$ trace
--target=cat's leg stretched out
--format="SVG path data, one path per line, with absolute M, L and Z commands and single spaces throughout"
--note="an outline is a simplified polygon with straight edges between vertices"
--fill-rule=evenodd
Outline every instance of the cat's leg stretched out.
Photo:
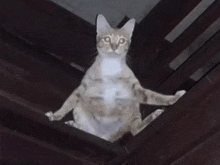
M 61 120 L 65 115 L 75 108 L 76 104 L 78 103 L 81 96 L 81 94 L 84 90 L 84 86 L 82 85 L 81 84 L 78 88 L 73 91 L 73 92 L 64 103 L 61 108 L 54 113 L 51 111 L 50 111 L 44 114 L 49 118 L 50 121 L 58 120 Z
M 166 95 L 155 92 L 144 88 L 138 83 L 140 82 L 137 82 L 132 85 L 132 89 L 134 94 L 134 96 L 137 100 L 139 102 L 143 104 L 155 105 L 159 105 L 166 106 L 174 104 L 174 103 L 186 93 L 186 91 L 184 90 L 177 91 L 175 95 Z
M 179 98 L 183 96 L 186 92 L 185 90 L 177 91 L 175 95 L 165 95 L 146 89 L 145 89 L 141 86 L 139 82 L 137 82 L 132 85 L 132 88 L 134 95 L 138 102 L 145 104 L 156 105 L 162 105 L 166 106 L 174 104 Z M 131 127 L 131 132 L 134 136 L 140 132 L 141 131 L 154 120 L 165 111 L 161 109 L 157 109 L 143 120 L 142 121 L 140 113 L 135 113 L 137 114 L 135 120 L 132 122 Z

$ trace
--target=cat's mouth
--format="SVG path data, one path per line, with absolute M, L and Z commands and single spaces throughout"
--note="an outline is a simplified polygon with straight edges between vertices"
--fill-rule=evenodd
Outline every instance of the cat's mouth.
M 116 50 L 114 51 L 108 51 L 98 50 L 101 52 L 99 54 L 105 57 L 112 58 L 119 58 L 124 57 L 124 54 L 121 53 Z

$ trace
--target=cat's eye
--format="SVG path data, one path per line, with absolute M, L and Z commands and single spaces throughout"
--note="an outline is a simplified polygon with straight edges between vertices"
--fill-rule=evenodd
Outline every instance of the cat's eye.
M 106 42 L 110 42 L 111 38 L 110 40 L 110 37 L 104 37 L 104 41 Z
M 119 41 L 120 44 L 124 44 L 126 40 L 123 38 L 122 37 Z

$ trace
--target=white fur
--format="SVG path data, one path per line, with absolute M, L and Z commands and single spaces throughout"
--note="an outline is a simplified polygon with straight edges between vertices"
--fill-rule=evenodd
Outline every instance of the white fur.
M 120 61 L 118 59 L 106 58 L 105 60 L 104 58 L 101 64 L 101 71 L 103 76 L 113 76 L 121 72 L 122 70 Z
M 110 103 L 114 101 L 115 96 L 118 89 L 117 90 L 117 86 L 113 85 L 109 84 L 111 85 L 106 85 L 102 86 L 104 87 L 104 98 L 106 102 Z
M 120 93 L 120 96 L 125 98 L 125 97 L 129 96 L 128 95 L 127 91 L 121 86 L 107 81 L 109 80 L 107 78 L 106 81 L 103 86 L 104 93 L 103 93 L 105 101 L 108 103 L 112 103 L 115 99 L 116 97 L 116 93 Z M 122 70 L 121 64 L 119 60 L 118 59 L 108 58 L 104 58 L 101 64 L 101 70 L 103 77 L 109 76 L 113 76 L 119 74 Z
M 117 96 L 116 96 L 118 92 L 118 96 L 119 94 L 118 98 L 125 98 L 129 97 L 129 95 L 126 89 L 119 85 L 110 83 L 107 83 L 103 85 L 104 92 L 103 96 L 104 94 L 104 98 L 107 103 L 112 103 L 115 99 Z

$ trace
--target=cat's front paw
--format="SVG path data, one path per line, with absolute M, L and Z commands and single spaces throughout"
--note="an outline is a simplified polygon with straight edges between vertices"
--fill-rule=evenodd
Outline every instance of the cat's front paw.
M 186 92 L 185 90 L 179 90 L 181 91 L 177 91 L 175 95 L 178 99 L 183 96 Z
M 48 117 L 50 121 L 59 120 L 63 117 L 60 117 L 62 116 L 56 115 L 51 111 L 50 111 L 46 113 L 45 112 L 45 116 L 47 116 Z
M 154 118 L 156 118 L 164 112 L 164 110 L 162 109 L 157 109 L 154 113 Z
M 169 101 L 170 106 L 171 105 L 177 102 L 186 92 L 185 90 L 179 90 L 181 91 L 177 91 L 173 98 Z

